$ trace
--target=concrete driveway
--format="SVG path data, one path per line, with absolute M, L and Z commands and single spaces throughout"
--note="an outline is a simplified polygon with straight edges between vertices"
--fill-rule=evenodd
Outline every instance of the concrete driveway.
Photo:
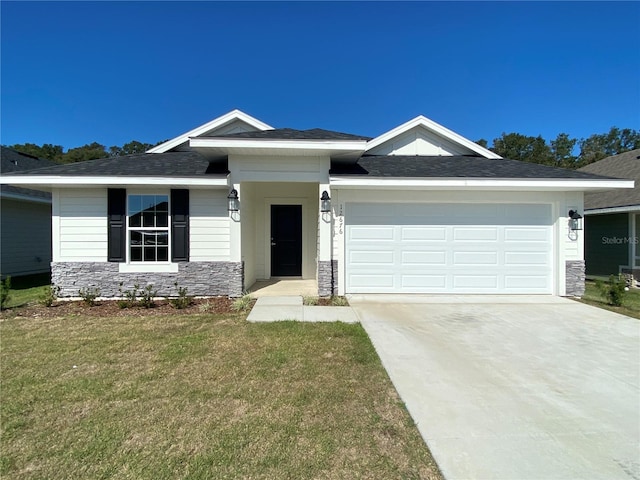
M 542 296 L 521 297 L 481 296 L 440 297 L 436 296 L 352 295 L 350 302 L 370 337 L 399 393 L 446 478 L 451 479 L 640 479 L 640 321 L 561 298 Z

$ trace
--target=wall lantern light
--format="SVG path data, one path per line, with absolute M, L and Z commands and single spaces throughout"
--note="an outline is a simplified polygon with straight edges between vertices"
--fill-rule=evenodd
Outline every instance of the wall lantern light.
M 571 209 L 568 213 L 569 217 L 569 227 L 571 231 L 576 231 L 581 230 L 583 229 L 582 222 L 583 217 L 576 211 Z
M 329 213 L 331 210 L 331 200 L 326 190 L 322 192 L 321 199 L 321 212 L 324 213 Z
M 228 200 L 228 211 L 231 212 L 238 212 L 239 210 L 239 202 L 238 193 L 236 189 L 232 189 L 229 194 L 227 198 Z

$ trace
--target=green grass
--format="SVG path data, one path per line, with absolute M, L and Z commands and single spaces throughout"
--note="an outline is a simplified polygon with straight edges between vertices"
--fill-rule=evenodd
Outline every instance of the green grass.
M 594 281 L 587 281 L 586 284 L 585 293 L 581 300 L 585 303 L 636 318 L 640 319 L 640 289 L 631 288 L 626 294 L 623 303 L 622 307 L 616 307 L 609 305 L 606 299 L 599 290 Z
M 107 318 L 26 318 L 5 311 L 0 326 L 2 348 L 0 352 L 2 388 L 0 392 L 0 477 L 16 479 L 77 479 L 94 478 L 145 479 L 327 479 L 360 478 L 383 479 L 442 479 L 417 430 L 391 384 L 367 336 L 360 325 L 281 322 L 270 324 L 248 324 L 244 315 L 187 315 Z
M 4 308 L 14 308 L 37 303 L 39 299 L 46 291 L 50 283 L 51 275 L 48 273 L 11 278 L 11 283 L 10 296 Z

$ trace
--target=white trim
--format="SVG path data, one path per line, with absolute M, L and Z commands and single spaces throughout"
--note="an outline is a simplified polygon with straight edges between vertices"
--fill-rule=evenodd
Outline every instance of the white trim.
M 624 213 L 636 211 L 640 211 L 640 205 L 633 205 L 629 206 L 613 207 L 598 208 L 586 210 L 586 208 L 583 215 L 609 214 L 614 213 Z
M 195 138 L 190 138 L 190 147 L 195 148 L 222 148 L 230 150 L 234 148 L 269 150 L 273 149 L 302 150 L 311 150 L 347 152 L 364 152 L 367 142 L 364 140 L 298 140 L 270 139 L 224 138 L 199 137 Z
M 136 262 L 134 263 L 119 263 L 119 273 L 154 273 L 158 272 L 165 273 L 178 273 L 178 263 L 163 262 L 161 263 L 154 263 Z
M 0 184 L 6 184 L 24 186 L 32 185 L 34 186 L 65 187 L 69 188 L 78 187 L 83 187 L 95 185 L 108 186 L 149 186 L 154 185 L 177 186 L 197 186 L 220 187 L 226 188 L 228 184 L 227 176 L 222 177 L 218 176 L 214 178 L 192 177 L 150 177 L 128 176 L 87 176 L 27 175 L 22 175 L 9 178 L 0 178 Z
M 52 200 L 47 198 L 37 197 L 26 194 L 21 194 L 9 192 L 3 192 L 0 194 L 0 198 L 10 200 L 16 200 L 36 203 L 47 204 L 51 204 Z
M 486 158 L 500 159 L 502 157 L 491 151 L 469 140 L 437 123 L 421 115 L 367 142 L 366 152 L 378 146 L 393 139 L 414 128 L 420 126 L 452 142 L 460 145 L 477 153 Z
M 164 153 L 188 141 L 190 137 L 196 137 L 214 129 L 219 128 L 235 120 L 239 120 L 261 131 L 274 129 L 271 126 L 237 109 L 214 119 L 209 122 L 148 150 L 146 153 Z
M 494 179 L 472 178 L 440 178 L 436 179 L 430 178 L 364 178 L 330 177 L 331 188 L 410 188 L 419 189 L 423 188 L 446 189 L 486 189 L 519 190 L 523 189 L 530 190 L 576 190 L 583 191 L 622 188 L 633 188 L 633 181 L 623 180 L 535 179 Z

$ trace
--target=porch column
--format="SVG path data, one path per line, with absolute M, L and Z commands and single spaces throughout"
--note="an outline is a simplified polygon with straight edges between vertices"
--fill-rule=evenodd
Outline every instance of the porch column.
M 243 206 L 241 187 L 240 183 L 231 183 L 229 190 L 234 189 L 238 192 L 238 196 L 240 203 L 239 211 L 235 212 L 228 212 L 229 216 L 230 250 L 229 259 L 228 284 L 228 297 L 241 297 L 244 289 L 244 266 L 242 261 L 241 234 L 241 222 Z
M 330 212 L 321 212 L 321 202 L 320 198 L 325 190 L 330 197 L 331 193 L 329 184 L 320 184 L 318 198 L 318 213 L 319 217 L 318 228 L 318 234 L 319 238 L 318 245 L 318 271 L 317 275 L 318 289 L 318 295 L 324 297 L 334 295 L 337 291 L 337 274 L 336 263 L 333 259 L 332 225 L 333 213 L 333 204 Z

